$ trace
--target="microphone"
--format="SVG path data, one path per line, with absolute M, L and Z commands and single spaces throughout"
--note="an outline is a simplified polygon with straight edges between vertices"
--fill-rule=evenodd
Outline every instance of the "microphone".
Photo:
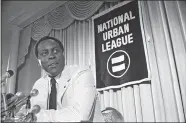
M 7 77 L 8 78 L 11 78 L 9 77 L 13 76 L 14 72 L 11 70 L 9 70 L 5 72 L 6 73 L 2 75 L 0 79 L 1 83 L 5 81 Z
M 33 96 L 37 96 L 38 94 L 38 90 L 37 89 L 33 89 L 30 93 L 30 94 L 27 99 L 26 108 L 26 109 L 30 109 L 31 103 L 30 102 L 30 98 Z
M 28 101 L 27 100 L 34 96 L 37 96 L 39 92 L 38 91 L 37 89 L 33 89 L 30 93 L 30 94 L 25 97 L 25 95 L 24 98 L 22 98 L 23 96 L 20 96 L 22 99 L 21 99 L 18 101 L 13 102 L 10 106 L 7 107 L 9 108 L 13 106 L 18 106 L 26 104 L 24 103 Z M 18 97 L 19 97 L 19 96 L 18 96 Z
M 35 114 L 39 113 L 41 109 L 39 105 L 35 105 L 31 108 L 33 109 L 28 113 L 32 113 Z
M 24 121 L 29 121 L 27 120 L 34 121 L 34 119 L 36 120 L 36 118 L 34 118 L 35 115 L 35 114 L 39 113 L 41 109 L 39 105 L 35 105 L 31 108 L 33 109 L 24 117 L 26 117 Z
M 15 95 L 11 93 L 7 93 L 9 94 L 6 94 L 6 101 L 13 97 Z
M 18 92 L 14 95 L 10 93 L 7 94 L 6 97 L 8 100 L 6 100 L 6 106 L 8 107 L 4 108 L 5 109 L 0 112 L 6 112 L 13 111 L 16 107 L 16 105 L 14 105 L 18 100 L 24 96 L 25 95 L 21 92 Z
M 25 96 L 22 92 L 17 92 L 14 96 L 7 100 L 7 105 L 9 105 L 14 102 L 17 101 L 19 101 L 17 100 Z
M 33 89 L 28 96 L 29 97 L 37 96 L 39 93 L 37 89 Z

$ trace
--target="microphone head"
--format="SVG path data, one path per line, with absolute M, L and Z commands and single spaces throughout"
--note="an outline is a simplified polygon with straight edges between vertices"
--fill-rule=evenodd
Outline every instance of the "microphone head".
M 34 105 L 32 108 L 32 109 L 31 113 L 35 114 L 39 113 L 41 109 L 39 105 Z
M 18 112 L 16 115 L 16 117 L 20 118 L 26 116 L 22 113 Z
M 30 93 L 31 98 L 33 96 L 37 96 L 39 92 L 38 91 L 37 89 L 33 89 Z
M 8 72 L 9 76 L 10 77 L 15 73 L 11 70 L 6 71 Z
M 15 95 L 11 93 L 7 93 L 9 94 L 6 94 L 6 100 L 8 100 L 14 96 Z
M 18 96 L 18 98 L 25 97 L 25 95 L 21 92 L 16 92 L 18 93 L 14 94 Z
M 20 100 L 24 98 L 22 97 L 26 97 L 25 96 L 22 92 L 17 92 L 17 93 L 7 100 L 7 105 L 11 105 L 11 104 L 15 103 Z

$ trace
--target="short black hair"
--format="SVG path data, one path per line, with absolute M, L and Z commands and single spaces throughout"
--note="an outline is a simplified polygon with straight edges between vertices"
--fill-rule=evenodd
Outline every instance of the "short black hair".
M 60 40 L 57 39 L 53 37 L 47 36 L 45 36 L 39 40 L 35 45 L 34 49 L 34 53 L 37 59 L 38 57 L 38 45 L 43 41 L 50 39 L 57 42 L 62 50 L 62 52 L 64 52 L 64 48 L 63 45 Z

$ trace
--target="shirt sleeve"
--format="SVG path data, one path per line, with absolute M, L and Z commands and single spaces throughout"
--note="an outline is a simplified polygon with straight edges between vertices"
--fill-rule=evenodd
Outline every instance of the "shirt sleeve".
M 72 82 L 75 82 L 74 93 L 72 100 L 72 101 L 68 106 L 63 108 L 64 109 L 56 110 L 41 110 L 41 112 L 37 114 L 37 121 L 40 122 L 46 121 L 53 122 L 76 122 L 85 121 L 89 120 L 92 114 L 95 103 L 96 94 L 96 90 L 94 78 L 91 71 L 90 70 L 86 70 L 82 72 L 81 72 L 73 79 L 76 79 Z

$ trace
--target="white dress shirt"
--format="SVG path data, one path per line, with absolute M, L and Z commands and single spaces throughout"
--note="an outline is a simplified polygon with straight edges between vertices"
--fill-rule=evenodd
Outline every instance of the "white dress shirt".
M 41 111 L 36 115 L 37 117 L 37 122 L 70 122 L 68 121 L 76 122 L 89 120 L 92 115 L 96 100 L 96 92 L 95 81 L 92 74 L 91 70 L 86 68 L 81 68 L 77 66 L 66 66 L 62 72 L 61 74 L 60 74 L 55 78 L 57 82 L 56 86 L 57 88 L 57 110 L 48 110 L 49 104 L 49 95 L 51 90 L 50 79 L 48 76 L 41 77 L 40 79 L 36 81 L 32 89 L 37 89 L 40 93 L 36 96 L 31 98 L 31 107 L 35 105 L 39 105 L 41 107 Z

